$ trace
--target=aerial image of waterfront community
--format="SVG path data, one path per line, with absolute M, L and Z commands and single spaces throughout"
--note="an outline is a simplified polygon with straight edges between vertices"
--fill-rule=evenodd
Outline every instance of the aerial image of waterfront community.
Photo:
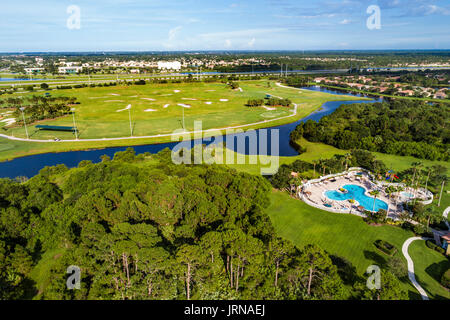
M 414 300 L 450 300 L 450 180 L 450 0 L 267 1 L 85 1 L 21 0 L 0 5 L 0 300 L 170 300 L 183 303 L 178 317 L 200 315 L 214 317 L 270 314 L 272 304 L 294 301 L 299 307 L 307 300 Z M 205 300 L 210 302 L 239 301 L 239 305 L 222 310 L 195 304 Z

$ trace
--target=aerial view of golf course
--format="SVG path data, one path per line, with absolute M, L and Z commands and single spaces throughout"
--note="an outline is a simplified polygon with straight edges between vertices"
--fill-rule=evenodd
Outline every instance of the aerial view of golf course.
M 445 0 L 419 1 L 292 1 L 192 1 L 152 2 L 140 0 L 80 2 L 69 5 L 49 0 L 38 1 L 19 0 L 27 6 L 11 3 L 1 5 L 0 52 L 0 307 L 10 302 L 16 312 L 18 303 L 47 306 L 41 301 L 71 300 L 65 310 L 77 310 L 91 301 L 130 314 L 141 307 L 175 319 L 287 319 L 283 312 L 302 315 L 309 308 L 316 317 L 327 311 L 364 316 L 369 309 L 382 313 L 384 305 L 411 312 L 416 307 L 445 318 L 450 298 L 450 42 L 448 36 L 449 5 Z

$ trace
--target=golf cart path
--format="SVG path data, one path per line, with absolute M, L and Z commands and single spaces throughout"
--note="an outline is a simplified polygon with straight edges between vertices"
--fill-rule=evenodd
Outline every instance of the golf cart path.
M 402 252 L 407 261 L 408 275 L 408 276 L 410 280 L 421 296 L 422 300 L 429 300 L 427 293 L 425 291 L 417 281 L 415 277 L 414 269 L 414 265 L 413 261 L 409 255 L 408 252 L 409 245 L 413 242 L 417 240 L 429 240 L 429 238 L 419 237 L 411 237 L 405 241 L 402 247 Z
M 295 109 L 290 111 L 293 112 L 289 115 L 273 119 L 261 121 L 254 123 L 228 127 L 211 129 L 204 130 L 190 131 L 179 132 L 167 134 L 161 134 L 145 136 L 132 136 L 128 137 L 106 138 L 92 139 L 64 140 L 60 140 L 56 141 L 51 139 L 47 140 L 29 139 L 14 137 L 3 134 L 0 134 L 0 137 L 15 141 L 34 142 L 42 143 L 61 142 L 81 142 L 110 141 L 123 140 L 140 139 L 153 138 L 164 137 L 179 136 L 183 134 L 192 134 L 223 130 L 242 128 L 257 125 L 264 124 L 275 121 L 296 116 L 297 114 L 298 104 L 293 103 Z

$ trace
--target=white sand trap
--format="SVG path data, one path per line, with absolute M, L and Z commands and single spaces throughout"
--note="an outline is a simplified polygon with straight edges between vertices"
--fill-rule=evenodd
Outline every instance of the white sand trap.
M 215 90 L 206 90 L 206 92 L 213 92 L 217 90 Z
M 277 109 L 275 108 L 268 107 L 266 106 L 262 106 L 263 108 L 269 111 L 272 111 Z
M 239 87 L 238 90 L 241 92 L 243 92 L 243 89 Z
M 171 96 L 174 94 L 162 94 L 159 96 Z
M 226 102 L 230 100 L 227 99 L 220 99 L 221 102 Z
M 165 108 L 166 108 L 170 106 L 170 104 L 167 104 L 162 107 Z
M 207 101 L 209 102 L 205 102 L 205 104 L 210 105 L 213 103 L 211 102 Z
M 182 100 L 186 100 L 195 101 L 198 99 L 192 98 L 182 98 Z
M 182 91 L 181 90 L 174 90 L 174 93 L 178 93 Z
M 142 98 L 140 99 L 151 101 L 156 101 L 156 99 L 150 98 Z
M 108 103 L 111 102 L 125 102 L 122 100 L 106 100 L 108 101 L 103 101 Z
M 115 111 L 117 112 L 121 112 L 126 110 L 131 109 L 131 105 L 128 105 L 126 108 Z
M 191 108 L 191 105 L 183 104 L 180 103 L 177 105 L 185 108 Z
M 143 111 L 146 112 L 154 112 L 158 110 L 153 109 L 147 109 Z
M 15 123 L 16 121 L 16 119 L 14 118 L 8 118 L 6 119 L 0 120 L 0 122 L 3 122 L 7 124 L 5 125 L 11 125 Z
M 111 93 L 110 95 L 115 96 L 120 96 L 120 94 Z

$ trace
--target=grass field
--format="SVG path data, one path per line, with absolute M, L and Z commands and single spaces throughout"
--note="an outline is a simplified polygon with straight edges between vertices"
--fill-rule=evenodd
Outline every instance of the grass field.
M 127 105 L 132 104 L 131 115 L 134 136 L 142 136 L 174 133 L 174 130 L 182 128 L 182 113 L 184 108 L 186 130 L 194 130 L 194 121 L 202 121 L 203 130 L 258 123 L 244 129 L 267 127 L 293 122 L 310 114 L 327 101 L 346 100 L 361 100 L 361 98 L 279 87 L 274 82 L 262 81 L 243 81 L 239 83 L 242 91 L 229 89 L 225 84 L 217 83 L 154 84 L 141 86 L 126 86 L 91 88 L 52 91 L 52 96 L 75 96 L 81 104 L 77 108 L 75 116 L 81 139 L 96 139 L 126 137 L 130 137 L 129 110 L 123 110 Z M 0 139 L 0 161 L 26 155 L 47 152 L 64 151 L 113 146 L 135 145 L 171 141 L 169 137 L 119 141 L 109 141 L 89 143 L 84 141 L 56 143 L 19 142 Z M 262 107 L 252 108 L 244 106 L 249 98 L 263 98 L 267 94 L 290 99 L 298 105 L 297 115 L 290 117 L 265 123 L 264 121 L 273 120 L 291 115 L 293 108 L 276 108 L 276 110 L 268 110 Z M 35 124 L 29 126 L 31 139 L 75 139 L 72 133 L 40 131 L 34 129 Z M 40 122 L 39 124 L 68 126 L 73 126 L 73 118 L 69 115 L 62 118 Z M 8 135 L 25 138 L 25 131 L 22 126 L 6 131 Z M 177 104 L 191 105 L 189 109 Z
M 443 273 L 450 268 L 450 263 L 448 259 L 441 254 L 427 247 L 424 241 L 414 241 L 409 248 L 409 253 L 414 262 L 415 268 L 416 280 L 420 283 L 431 299 L 450 299 L 450 291 L 449 291 L 440 285 L 440 280 Z
M 406 261 L 401 252 L 404 241 L 414 235 L 413 233 L 394 226 L 369 226 L 359 217 L 346 214 L 338 214 L 320 210 L 309 206 L 303 202 L 292 198 L 286 193 L 274 190 L 271 194 L 271 205 L 267 210 L 277 232 L 281 236 L 291 241 L 300 248 L 308 244 L 314 243 L 322 247 L 330 254 L 340 256 L 351 262 L 361 277 L 369 266 L 374 264 L 382 268 L 386 267 L 388 256 L 378 250 L 373 244 L 375 240 L 382 239 L 396 246 L 397 252 L 394 256 L 400 257 L 406 266 Z M 412 255 L 414 262 L 419 262 L 419 282 L 432 292 L 441 295 L 436 287 L 435 280 L 425 276 L 420 270 L 427 268 L 434 263 L 441 263 L 442 259 L 429 252 L 425 252 L 428 248 L 419 248 Z M 419 295 L 408 279 L 401 279 L 402 285 L 408 292 L 411 299 L 420 299 Z M 422 254 L 426 255 L 425 259 L 420 258 Z

